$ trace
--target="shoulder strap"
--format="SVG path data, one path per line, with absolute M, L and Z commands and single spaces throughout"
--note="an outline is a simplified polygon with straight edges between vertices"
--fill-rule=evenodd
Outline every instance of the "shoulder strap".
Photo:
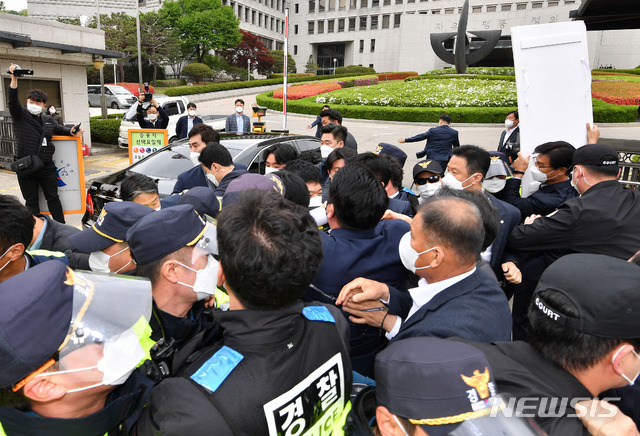
M 42 132 L 39 143 L 38 148 L 35 154 L 39 156 L 40 151 L 42 147 L 43 139 L 44 141 L 45 131 L 45 125 L 43 115 L 40 116 L 42 128 Z

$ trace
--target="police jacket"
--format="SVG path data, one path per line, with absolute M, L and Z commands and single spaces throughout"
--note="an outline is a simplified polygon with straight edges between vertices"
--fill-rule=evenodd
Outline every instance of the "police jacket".
M 159 104 L 157 108 L 159 116 L 155 123 L 149 121 L 144 118 L 143 113 L 142 105 L 138 104 L 136 111 L 138 123 L 140 128 L 155 129 L 166 129 L 168 125 L 169 121 L 169 117 L 165 110 Z
M 247 173 L 246 167 L 238 165 L 234 166 L 234 169 L 224 176 L 217 187 L 214 190 L 215 195 L 219 197 L 223 196 L 229 184 L 236 178 L 246 173 Z
M 453 129 L 448 125 L 444 124 L 430 129 L 427 132 L 405 139 L 405 142 L 415 142 L 427 139 L 427 142 L 423 151 L 415 154 L 420 159 L 426 155 L 428 159 L 441 160 L 448 160 L 451 156 L 451 148 L 460 146 L 457 130 Z
M 17 140 L 16 156 L 20 158 L 37 153 L 40 146 L 39 156 L 44 164 L 53 162 L 52 157 L 55 151 L 55 147 L 52 142 L 52 135 L 58 135 L 71 136 L 70 128 L 65 127 L 57 123 L 51 116 L 44 113 L 38 116 L 32 114 L 20 104 L 18 94 L 18 89 L 9 87 L 8 90 L 8 106 L 13 121 L 14 129 Z M 40 147 L 43 129 L 46 142 L 46 146 Z
M 216 313 L 216 320 L 223 329 L 223 337 L 218 343 L 193 355 L 190 361 L 176 377 L 166 379 L 153 389 L 150 400 L 140 419 L 139 430 L 141 435 L 218 435 L 327 434 L 332 421 L 338 421 L 348 406 L 352 377 L 347 348 L 348 334 L 346 322 L 337 308 L 317 305 L 304 305 L 300 302 L 286 308 L 275 311 L 240 310 Z
M 574 198 L 578 195 L 577 191 L 572 187 L 569 180 L 548 185 L 544 184 L 540 186 L 539 190 L 524 199 L 520 195 L 521 179 L 513 177 L 506 180 L 506 184 L 501 194 L 501 200 L 502 200 L 518 208 L 521 214 L 521 223 L 527 217 L 533 214 L 547 215 L 555 210 L 559 205 L 568 200 Z
M 65 419 L 43 417 L 31 412 L 0 407 L 0 435 L 15 436 L 21 435 L 38 436 L 68 436 L 72 435 L 93 436 L 109 435 L 114 436 L 129 435 L 131 430 L 134 426 L 150 393 L 153 382 L 135 370 L 123 385 L 117 387 L 108 397 L 104 407 L 99 411 L 81 418 Z
M 536 415 L 532 418 L 550 435 L 576 436 L 589 435 L 589 433 L 576 416 L 570 401 L 588 400 L 594 396 L 571 374 L 557 365 L 546 360 L 530 345 L 522 341 L 512 342 L 499 342 L 492 344 L 478 343 L 460 339 L 455 339 L 478 348 L 486 356 L 499 392 L 511 394 L 517 400 L 525 397 L 527 411 Z M 518 406 L 517 401 L 513 406 Z
M 158 308 L 154 300 L 152 314 L 149 324 L 152 330 L 151 340 L 157 341 L 162 338 L 167 340 L 172 339 L 176 340 L 176 345 L 179 349 L 188 341 L 202 331 L 207 330 L 215 324 L 207 313 L 205 313 L 204 302 L 200 301 L 196 302 L 189 311 L 185 318 L 174 316 Z
M 618 258 L 627 259 L 637 252 L 640 246 L 640 192 L 626 189 L 616 180 L 608 180 L 597 183 L 586 191 L 582 196 L 568 200 L 558 207 L 557 211 L 550 216 L 538 218 L 531 225 L 520 225 L 514 228 L 509 239 L 509 247 L 515 250 L 529 251 L 544 250 L 552 256 L 554 260 L 566 254 L 578 252 L 609 255 Z

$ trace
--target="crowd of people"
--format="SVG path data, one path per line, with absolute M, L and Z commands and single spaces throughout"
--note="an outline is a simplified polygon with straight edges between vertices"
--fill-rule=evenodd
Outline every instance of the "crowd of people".
M 499 149 L 492 153 L 473 145 L 462 145 L 446 114 L 438 127 L 399 143 L 427 140 L 422 159 L 410 169 L 413 186 L 403 187 L 406 153 L 397 145 L 381 143 L 374 152 L 360 153 L 339 112 L 326 106 L 317 119 L 321 161 L 313 164 L 288 144 L 268 145 L 263 152 L 264 175 L 235 164 L 213 128 L 192 120 L 179 127 L 189 140 L 194 167 L 179 176 L 171 196 L 160 199 L 154 180 L 133 172 L 120 184 L 120 200 L 106 203 L 90 228 L 80 230 L 40 214 L 11 195 L 0 195 L 0 423 L 3 434 L 53 435 L 316 434 L 381 435 L 639 435 L 638 390 L 633 384 L 640 373 L 640 327 L 639 194 L 618 182 L 620 164 L 615 149 L 597 143 L 598 127 L 588 127 L 589 144 L 577 148 L 563 141 L 540 144 L 529 157 L 518 151 L 517 112 L 508 113 Z M 236 101 L 237 112 L 226 122 L 247 128 L 242 101 Z M 524 196 L 523 173 L 531 171 L 537 190 Z M 43 115 L 22 111 L 23 123 Z

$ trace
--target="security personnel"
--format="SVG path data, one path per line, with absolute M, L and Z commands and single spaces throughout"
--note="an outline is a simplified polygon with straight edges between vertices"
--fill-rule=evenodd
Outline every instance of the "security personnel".
M 70 237 L 70 241 L 75 250 L 81 253 L 89 254 L 88 266 L 92 271 L 108 273 L 133 273 L 136 267 L 132 259 L 129 247 L 126 241 L 126 233 L 139 219 L 155 211 L 146 206 L 128 201 L 107 203 L 103 208 L 98 218 L 91 227 Z
M 59 436 L 78 435 L 128 435 L 150 393 L 153 382 L 134 369 L 149 357 L 149 350 L 154 343 L 149 339 L 150 330 L 148 322 L 151 311 L 151 292 L 148 280 L 128 279 L 87 272 L 74 272 L 59 261 L 49 261 L 28 270 L 0 284 L 0 430 L 1 435 Z
M 163 338 L 167 341 L 173 340 L 179 349 L 189 340 L 202 331 L 213 325 L 213 321 L 204 312 L 204 300 L 215 293 L 218 263 L 212 255 L 213 246 L 208 244 L 215 241 L 215 227 L 206 223 L 195 211 L 191 205 L 185 204 L 162 209 L 149 214 L 140 219 L 129 230 L 126 235 L 133 260 L 137 267 L 136 276 L 148 278 L 152 282 L 153 306 L 153 315 L 150 323 L 153 330 L 152 339 L 157 340 Z
M 218 218 L 218 243 L 220 254 L 218 283 L 224 283 L 231 303 L 229 312 L 216 312 L 215 316 L 223 330 L 222 337 L 214 346 L 202 349 L 177 377 L 165 379 L 152 392 L 150 402 L 143 412 L 139 425 L 140 435 L 201 435 L 213 432 L 217 435 L 310 434 L 328 434 L 333 426 L 340 428 L 349 409 L 352 373 L 347 348 L 348 329 L 344 319 L 335 307 L 313 304 L 303 304 L 299 299 L 317 272 L 322 259 L 322 246 L 316 225 L 306 209 L 285 199 L 277 193 L 252 190 L 241 195 L 236 203 L 223 209 Z

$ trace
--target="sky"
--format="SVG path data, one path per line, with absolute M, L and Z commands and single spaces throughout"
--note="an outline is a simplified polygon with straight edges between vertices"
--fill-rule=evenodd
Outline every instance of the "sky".
M 6 8 L 7 10 L 11 10 L 20 11 L 24 9 L 27 9 L 27 0 L 3 0 Z

